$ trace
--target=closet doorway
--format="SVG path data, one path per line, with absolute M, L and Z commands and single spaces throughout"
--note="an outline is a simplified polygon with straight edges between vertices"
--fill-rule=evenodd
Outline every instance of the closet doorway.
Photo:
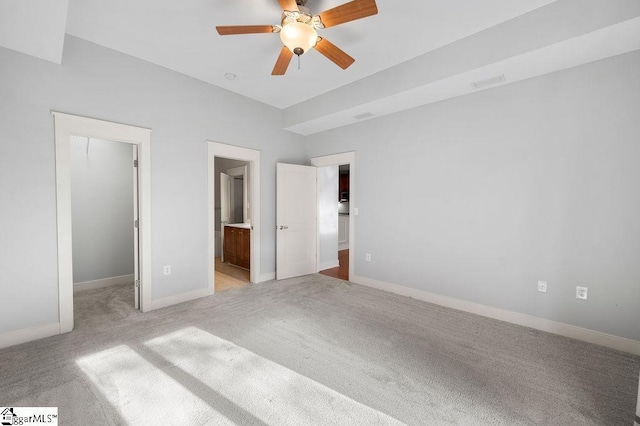
M 138 217 L 138 145 L 73 135 L 70 139 L 73 282 L 75 296 L 83 292 L 111 287 L 109 304 L 124 304 L 139 309 L 140 304 L 139 285 L 139 238 L 137 225 Z
M 128 144 L 132 181 L 133 194 L 129 202 L 133 211 L 129 228 L 133 235 L 134 243 L 139 248 L 137 256 L 134 249 L 134 279 L 132 284 L 139 293 L 139 309 L 145 312 L 152 309 L 151 254 L 150 186 L 150 138 L 151 130 L 143 128 L 67 114 L 57 112 L 53 112 L 55 124 L 56 197 L 57 224 L 59 319 L 60 333 L 70 332 L 74 327 L 74 278 L 73 263 L 74 251 L 72 211 L 72 165 L 71 161 L 72 149 L 72 138 L 77 137 Z M 136 272 L 135 265 L 136 260 L 138 267 Z M 89 154 L 92 149 L 89 143 Z

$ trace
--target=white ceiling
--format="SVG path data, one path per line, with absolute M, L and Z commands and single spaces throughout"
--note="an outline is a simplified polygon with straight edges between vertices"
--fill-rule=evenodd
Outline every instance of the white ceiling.
M 281 47 L 278 34 L 258 34 L 221 37 L 215 30 L 215 25 L 258 25 L 279 23 L 281 12 L 277 0 L 108 0 L 3 0 L 0 4 L 0 45 L 58 63 L 62 62 L 64 33 L 131 55 L 282 109 L 285 129 L 302 134 L 309 134 L 355 122 L 354 116 L 366 113 L 378 116 L 472 92 L 471 82 L 505 73 L 506 84 L 640 48 L 640 2 L 632 0 L 418 0 L 401 2 L 397 0 L 376 0 L 380 14 L 318 32 L 357 60 L 349 69 L 343 70 L 313 50 L 303 55 L 299 71 L 294 57 L 286 75 L 275 77 L 270 74 Z M 341 4 L 347 0 L 308 0 L 307 6 L 317 13 Z M 232 81 L 225 79 L 226 72 L 238 77 Z
M 424 53 L 552 2 L 554 0 L 486 0 L 481 2 L 473 0 L 436 0 L 403 2 L 400 8 L 398 0 L 377 0 L 379 14 L 319 32 L 357 60 L 353 66 L 344 71 L 315 51 L 311 51 L 301 57 L 300 72 L 294 58 L 285 76 L 275 77 L 270 74 L 282 46 L 278 34 L 256 34 L 221 37 L 214 29 L 218 25 L 280 24 L 281 11 L 277 0 L 136 0 L 70 0 L 67 33 L 180 72 L 279 108 L 285 108 L 395 65 Z M 315 13 L 343 4 L 347 0 L 308 0 L 307 6 Z M 238 77 L 232 82 L 224 78 L 225 73 L 233 73 Z

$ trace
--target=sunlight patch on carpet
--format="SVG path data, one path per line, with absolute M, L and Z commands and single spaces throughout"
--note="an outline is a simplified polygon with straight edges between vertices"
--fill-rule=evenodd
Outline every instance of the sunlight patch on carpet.
M 397 425 L 404 424 L 385 414 L 351 399 L 315 381 L 234 344 L 195 327 L 190 327 L 144 342 L 147 347 L 186 373 L 197 379 L 210 388 L 268 425 L 338 424 Z
M 123 345 L 77 359 L 76 363 L 128 424 L 217 424 L 235 424 L 213 409 L 205 402 L 168 375 L 150 363 L 129 347 Z

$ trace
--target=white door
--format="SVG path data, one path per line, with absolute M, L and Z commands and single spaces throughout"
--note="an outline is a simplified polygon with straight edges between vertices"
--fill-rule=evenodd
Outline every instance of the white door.
M 276 276 L 277 280 L 315 273 L 317 269 L 316 261 L 317 237 L 317 222 L 316 171 L 315 167 L 277 163 L 277 261 Z
M 138 189 L 139 182 L 138 179 L 138 146 L 134 144 L 132 147 L 133 155 L 133 206 L 134 216 L 133 214 L 134 222 L 133 226 L 134 234 L 134 303 L 135 309 L 140 309 L 140 268 L 139 245 L 139 212 Z
M 224 263 L 224 229 L 227 224 L 229 224 L 231 213 L 231 186 L 232 178 L 228 175 L 224 173 L 220 173 L 220 188 L 221 210 L 221 259 Z
M 227 174 L 233 178 L 242 177 L 243 182 L 242 197 L 242 213 L 243 217 L 242 222 L 247 224 L 250 220 L 249 209 L 249 185 L 248 166 L 241 166 L 225 170 Z M 231 204 L 235 206 L 238 202 L 238 200 L 234 198 L 238 195 L 233 190 L 233 201 Z M 234 215 L 235 218 L 235 212 Z

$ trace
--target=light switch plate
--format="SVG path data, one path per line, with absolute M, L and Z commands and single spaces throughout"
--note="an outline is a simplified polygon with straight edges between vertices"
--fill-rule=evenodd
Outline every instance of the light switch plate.
M 576 298 L 584 300 L 587 300 L 588 298 L 588 288 L 586 287 L 577 286 L 576 289 Z

